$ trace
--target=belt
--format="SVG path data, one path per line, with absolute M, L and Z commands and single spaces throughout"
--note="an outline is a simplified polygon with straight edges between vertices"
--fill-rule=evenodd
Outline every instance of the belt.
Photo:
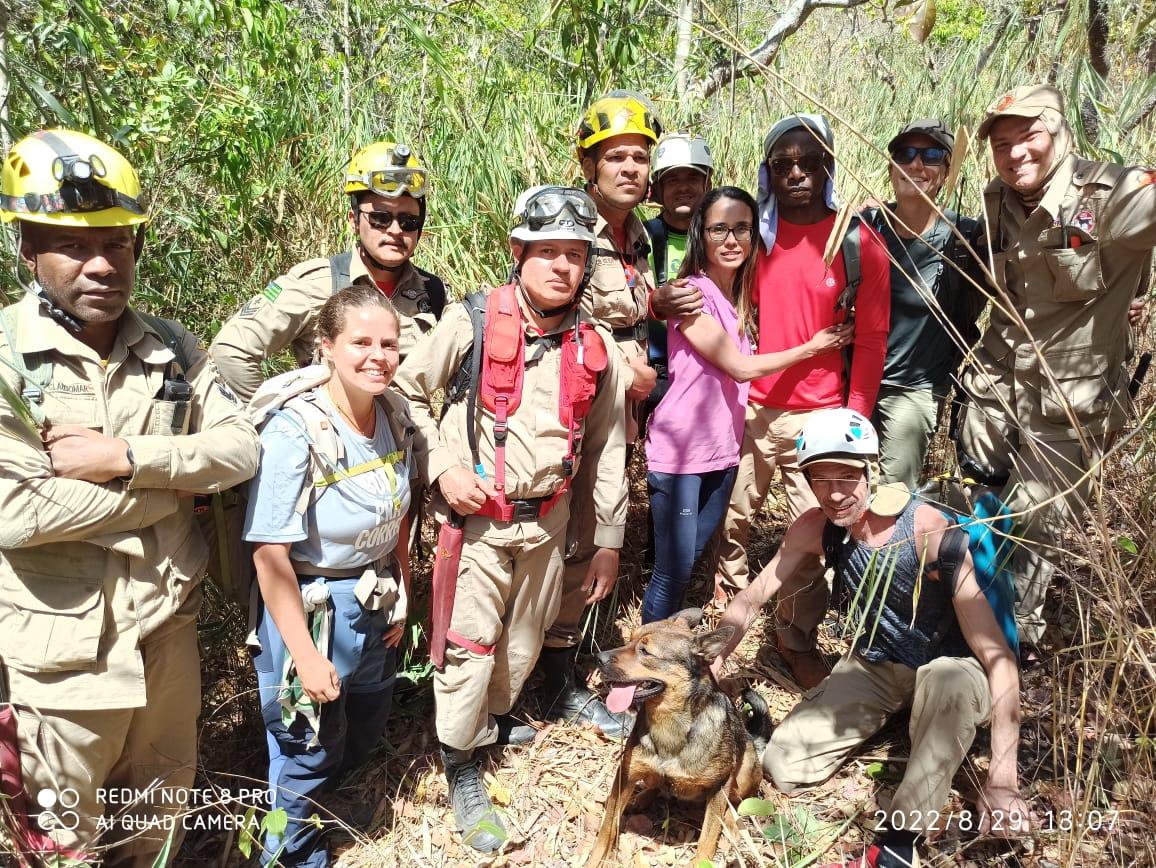
M 480 509 L 473 514 L 495 520 L 508 522 L 537 520 L 546 517 L 565 493 L 564 489 L 551 495 L 541 497 L 517 500 L 505 500 L 505 510 L 502 503 L 492 498 L 487 498 Z
M 300 577 L 315 577 L 319 576 L 338 579 L 345 578 L 358 578 L 374 565 L 368 564 L 359 568 L 334 569 L 318 567 L 303 561 L 292 560 L 292 565 L 295 573 Z
M 645 341 L 648 335 L 648 326 L 646 321 L 644 320 L 631 326 L 613 328 L 611 331 L 614 340 L 619 342 L 626 341 Z

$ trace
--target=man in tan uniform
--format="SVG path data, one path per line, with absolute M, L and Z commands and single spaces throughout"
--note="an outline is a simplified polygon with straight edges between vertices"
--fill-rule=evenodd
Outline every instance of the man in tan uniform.
M 484 852 L 499 848 L 506 837 L 481 781 L 476 748 L 493 743 L 517 743 L 533 739 L 534 729 L 514 723 L 507 717 L 540 653 L 545 632 L 557 614 L 562 593 L 563 551 L 572 497 L 566 494 L 572 476 L 593 463 L 591 500 L 581 506 L 595 522 L 594 545 L 585 585 L 613 586 L 627 517 L 624 466 L 624 391 L 609 332 L 586 324 L 578 326 L 577 300 L 589 279 L 596 209 L 587 194 L 570 188 L 544 187 L 529 190 L 518 199 L 510 241 L 515 264 L 514 283 L 494 290 L 485 298 L 476 295 L 450 308 L 430 339 L 421 343 L 401 367 L 395 382 L 398 391 L 410 401 L 414 420 L 430 446 L 424 474 L 435 489 L 434 512 L 441 523 L 465 516 L 459 566 L 450 578 L 456 585 L 452 613 L 443 636 L 444 658 L 435 677 L 436 721 L 456 821 L 469 845 Z M 485 307 L 485 343 L 476 357 L 474 317 Z M 432 405 L 433 396 L 446 388 L 447 408 L 440 424 Z M 435 567 L 434 608 L 439 596 L 439 565 Z M 503 392 L 498 384 L 518 380 L 521 386 Z M 430 648 L 438 646 L 437 620 Z M 439 538 L 439 560 L 446 547 Z
M 107 852 L 105 864 L 151 866 L 170 834 L 175 857 L 181 838 L 181 820 L 173 816 L 194 780 L 200 689 L 196 620 L 207 549 L 194 521 L 192 493 L 214 492 L 249 479 L 257 469 L 257 433 L 195 338 L 178 324 L 138 313 L 129 306 L 146 221 L 137 176 L 122 154 L 82 133 L 51 129 L 33 134 L 14 145 L 3 166 L 1 216 L 19 223 L 21 261 L 35 279 L 24 298 L 0 313 L 0 655 L 17 714 L 23 780 L 41 826 L 62 849 L 89 854 L 144 826 L 144 834 Z M 98 835 L 112 825 L 120 834 Z
M 375 285 L 393 301 L 401 320 L 400 350 L 402 359 L 437 322 L 446 301 L 446 287 L 439 277 L 414 266 L 411 261 L 425 223 L 428 174 L 407 145 L 382 141 L 367 146 L 353 155 L 346 173 L 344 190 L 351 198 L 349 221 L 358 242 L 353 250 L 333 257 L 310 259 L 270 282 L 224 325 L 210 346 L 210 353 L 230 387 L 246 401 L 263 381 L 262 361 L 290 347 L 299 365 L 308 365 L 314 356 L 314 330 L 319 309 L 332 294 L 348 285 L 361 282 Z
M 589 105 L 577 134 L 577 148 L 587 189 L 598 208 L 594 272 L 581 304 L 584 316 L 613 334 L 616 361 L 626 398 L 627 441 L 632 443 L 637 433 L 637 411 L 658 380 L 647 360 L 647 295 L 655 287 L 650 267 L 648 234 L 634 210 L 648 193 L 650 153 L 661 134 L 661 125 L 646 100 L 630 91 L 615 91 Z M 547 718 L 590 723 L 611 737 L 622 737 L 627 730 L 624 718 L 609 714 L 603 701 L 588 690 L 575 665 L 585 607 L 609 596 L 618 575 L 607 584 L 588 584 L 590 560 L 595 550 L 595 517 L 590 507 L 598 455 L 587 446 L 587 462 L 575 478 L 572 497 L 575 507 L 567 536 L 566 572 L 560 612 L 548 633 L 540 667 L 543 674 L 542 705 Z M 625 455 L 619 471 L 625 475 Z
M 1085 509 L 1107 438 L 1124 425 L 1128 411 L 1129 362 L 1134 346 L 1127 320 L 1130 302 L 1147 288 L 1156 236 L 1156 171 L 1087 160 L 1075 155 L 1060 93 L 1049 85 L 1020 87 L 993 102 L 977 132 L 989 140 L 998 176 L 984 191 L 985 222 L 999 294 L 988 327 L 962 380 L 969 397 L 957 441 L 961 470 L 980 487 L 998 490 L 1013 512 L 1027 511 L 1020 528 L 1027 542 L 1016 554 L 1017 620 L 1023 641 L 1038 644 L 1044 632 L 1043 603 L 1058 558 L 1062 553 L 1064 525 L 1079 519 Z

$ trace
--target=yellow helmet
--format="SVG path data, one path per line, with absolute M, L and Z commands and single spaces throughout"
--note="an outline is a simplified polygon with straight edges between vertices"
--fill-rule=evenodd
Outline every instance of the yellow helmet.
M 64 129 L 39 130 L 14 144 L 4 162 L 0 184 L 0 221 L 9 222 L 15 219 L 58 226 L 87 227 L 133 226 L 145 223 L 150 219 L 140 202 L 140 183 L 137 173 L 123 155 L 105 143 L 83 133 Z
M 662 133 L 662 128 L 652 104 L 644 97 L 632 91 L 616 90 L 594 101 L 586 110 L 576 134 L 579 154 L 598 143 L 612 137 L 629 134 L 641 134 L 656 144 Z
M 379 141 L 362 148 L 353 155 L 347 168 L 345 178 L 344 193 L 372 192 L 391 198 L 406 194 L 418 199 L 424 198 L 428 177 L 427 170 L 421 166 L 409 145 L 385 141 Z

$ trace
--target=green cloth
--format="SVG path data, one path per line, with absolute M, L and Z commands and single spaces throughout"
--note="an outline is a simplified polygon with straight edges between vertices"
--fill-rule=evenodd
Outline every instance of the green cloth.
M 981 274 L 978 261 L 967 247 L 953 238 L 951 222 L 956 223 L 965 238 L 972 239 L 978 237 L 979 223 L 945 210 L 948 220 L 941 219 L 922 237 L 900 238 L 876 208 L 866 213 L 867 221 L 883 236 L 893 261 L 890 272 L 891 288 L 890 330 L 882 383 L 926 390 L 947 383 L 957 366 L 961 351 L 953 337 L 928 305 L 928 297 L 934 297 L 969 345 L 979 336 L 974 325 L 983 303 L 983 296 L 944 260 L 944 252 L 963 266 L 974 280 Z
M 279 693 L 282 723 L 288 729 L 298 715 L 303 716 L 314 733 L 306 747 L 311 749 L 319 745 L 320 715 L 320 706 L 315 704 L 305 692 L 291 656 L 286 652 L 283 665 L 281 687 Z M 314 644 L 322 654 L 328 657 L 331 642 L 333 613 L 330 603 L 330 592 L 324 578 L 319 578 L 301 588 L 302 598 L 308 629 Z
M 687 245 L 687 235 L 674 232 L 667 224 L 666 229 L 666 273 L 669 280 L 676 278 L 685 256 Z M 648 319 L 648 359 L 651 365 L 662 364 L 664 367 L 667 363 L 667 334 L 665 321 Z M 655 253 L 653 243 L 650 255 L 650 265 L 652 273 L 658 274 L 655 262 Z

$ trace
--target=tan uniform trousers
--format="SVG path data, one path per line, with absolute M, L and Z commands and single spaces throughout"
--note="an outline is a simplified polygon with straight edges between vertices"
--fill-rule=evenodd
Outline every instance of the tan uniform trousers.
M 1001 489 L 974 486 L 972 492 L 976 498 L 987 490 L 995 492 L 1013 513 L 1021 543 L 1016 549 L 1012 563 L 1016 586 L 1016 620 L 1021 640 L 1036 644 L 1042 639 L 1046 624 L 1043 615 L 1045 598 L 1057 565 L 1064 558 L 1063 539 L 1065 526 L 1080 519 L 1087 507 L 1096 473 L 1086 472 L 1102 458 L 1102 446 L 1091 434 L 1087 438 L 1089 453 L 1085 452 L 1078 440 L 1039 440 L 1005 421 L 1005 413 L 995 402 L 974 397 L 967 406 L 961 431 L 961 443 L 969 454 L 980 458 L 997 470 L 1009 473 L 1009 479 Z
M 792 522 L 805 511 L 818 505 L 804 475 L 796 466 L 796 440 L 812 411 L 781 410 L 750 403 L 747 408 L 740 462 L 722 530 L 717 539 L 716 582 L 732 593 L 749 585 L 751 579 L 746 551 L 751 529 L 765 500 L 777 469 L 783 478 L 788 522 Z M 789 649 L 803 652 L 814 647 L 817 627 L 826 611 L 828 591 L 821 566 L 817 565 L 814 572 L 795 576 L 791 587 L 776 595 L 779 640 Z
M 171 833 L 170 864 L 178 852 L 184 833 L 179 812 L 194 781 L 197 756 L 197 720 L 201 704 L 199 655 L 194 621 L 141 645 L 148 704 L 137 708 L 80 711 L 33 709 L 17 705 L 22 769 L 32 823 L 37 820 L 38 798 L 45 789 L 58 797 L 52 809 L 56 819 L 51 837 L 65 848 L 90 851 L 112 845 L 104 860 L 104 865 L 150 868 Z M 155 784 L 152 797 L 134 798 Z M 104 803 L 98 796 L 101 788 L 111 795 Z
M 763 755 L 763 768 L 782 792 L 789 794 L 804 787 L 820 783 L 832 775 L 856 747 L 875 734 L 895 711 L 911 706 L 909 730 L 911 749 L 906 771 L 891 803 L 891 815 L 910 831 L 923 831 L 925 824 L 931 826 L 947 800 L 951 783 L 974 739 L 976 727 L 987 722 L 991 712 L 990 692 L 985 672 L 975 658 L 940 657 L 916 670 L 898 663 L 868 663 L 854 654 L 839 661 L 815 694 L 802 701 L 776 729 Z
M 465 750 L 494 743 L 498 734 L 494 716 L 510 712 L 541 651 L 545 630 L 557 616 L 562 587 L 563 555 L 568 509 L 563 501 L 543 520 L 505 523 L 482 518 L 467 518 L 450 630 L 481 645 L 494 646 L 493 654 L 482 654 L 447 643 L 445 671 L 435 673 L 436 728 L 439 740 L 450 748 Z

